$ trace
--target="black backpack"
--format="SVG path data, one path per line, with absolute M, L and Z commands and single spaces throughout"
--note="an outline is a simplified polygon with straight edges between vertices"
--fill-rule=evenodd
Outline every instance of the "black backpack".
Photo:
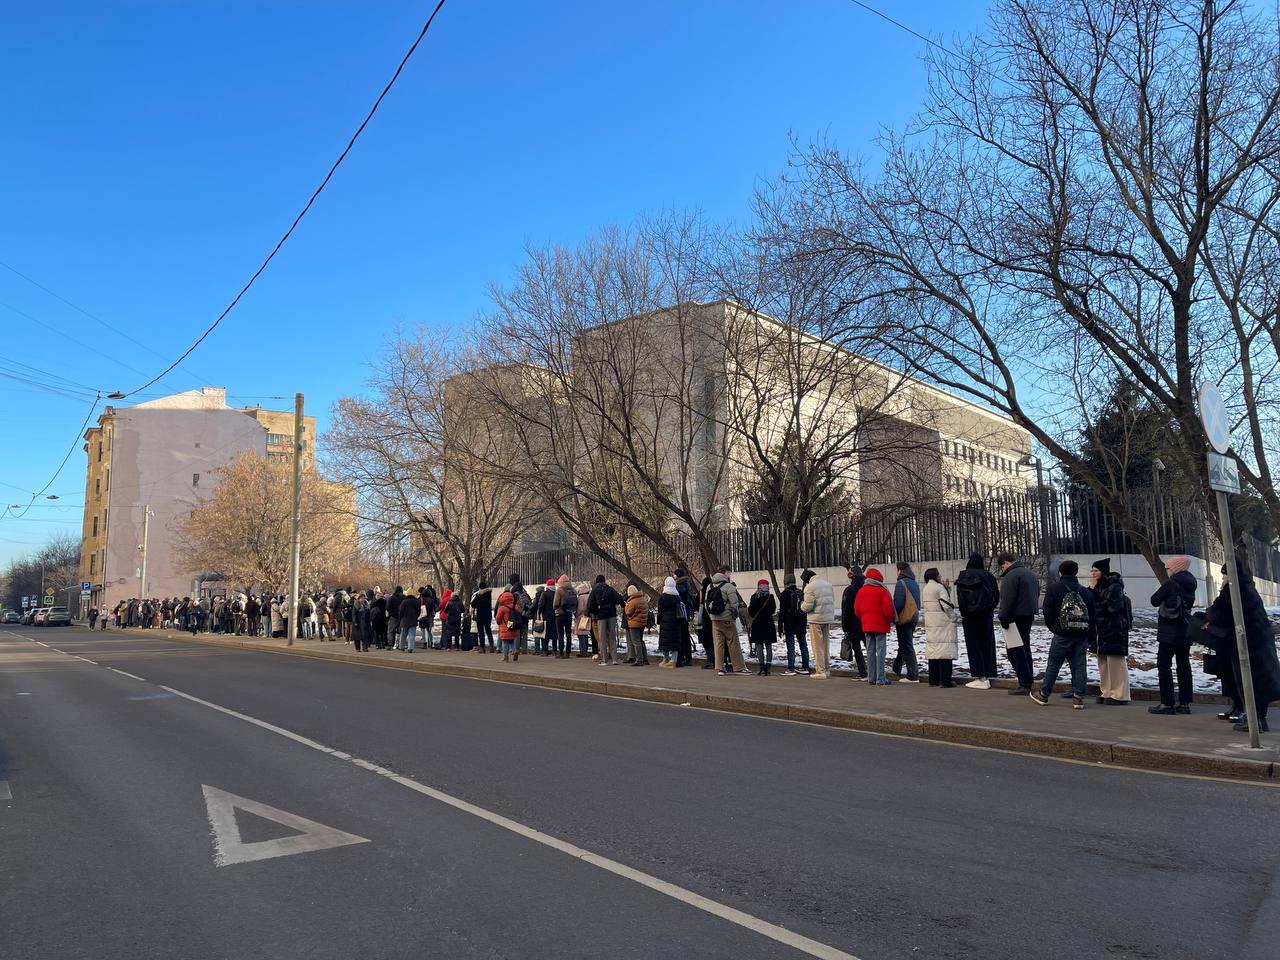
M 514 600 L 508 619 L 511 626 L 518 629 L 524 627 L 528 621 L 528 611 L 529 599 L 527 593 L 521 588 L 516 588 L 512 590 Z
M 708 588 L 705 599 L 707 611 L 713 616 L 718 616 L 724 614 L 727 609 L 727 603 L 724 597 L 723 590 L 723 584 L 718 585 L 713 585 Z
M 956 601 L 962 615 L 975 615 L 991 612 L 996 608 L 995 599 L 990 588 L 990 583 L 983 571 L 966 569 L 959 574 L 955 583 Z
M 561 603 L 561 608 L 562 614 L 571 614 L 576 612 L 578 607 L 578 597 L 576 591 L 571 588 L 566 591 Z
M 1173 595 L 1162 602 L 1158 609 L 1158 619 L 1162 621 L 1184 623 L 1189 619 L 1190 607 L 1183 592 L 1180 588 Z
M 1088 607 L 1080 590 L 1068 587 L 1060 605 L 1056 622 L 1052 627 L 1053 632 L 1065 636 L 1088 636 L 1090 632 L 1091 619 Z

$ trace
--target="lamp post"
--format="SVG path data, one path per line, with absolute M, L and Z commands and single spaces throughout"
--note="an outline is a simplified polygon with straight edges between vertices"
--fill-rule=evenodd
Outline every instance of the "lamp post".
M 1047 566 L 1050 559 L 1050 550 L 1047 511 L 1046 492 L 1043 473 L 1043 461 L 1029 452 L 1018 461 L 1018 465 L 1027 467 L 1034 466 L 1036 473 L 1036 492 L 1040 529 L 1041 551 Z

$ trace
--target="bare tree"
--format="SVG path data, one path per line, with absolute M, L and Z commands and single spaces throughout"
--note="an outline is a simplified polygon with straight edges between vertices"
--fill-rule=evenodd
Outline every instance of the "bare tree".
M 1164 572 L 1148 530 L 1108 479 L 1090 471 L 1064 433 L 1044 416 L 1083 374 L 1094 388 L 1085 403 L 1101 404 L 1121 377 L 1130 381 L 1177 424 L 1177 438 L 1204 479 L 1204 440 L 1197 421 L 1196 388 L 1202 378 L 1233 384 L 1243 421 L 1264 430 L 1277 353 L 1252 316 L 1274 316 L 1272 289 L 1260 279 L 1263 255 L 1250 265 L 1244 246 L 1271 222 L 1280 97 L 1274 29 L 1244 3 L 1089 0 L 1002 0 L 994 10 L 989 34 L 932 57 L 930 95 L 913 134 L 887 138 L 885 165 L 873 179 L 833 149 L 820 145 L 809 151 L 804 187 L 810 252 L 842 264 L 849 282 L 882 308 L 880 323 L 849 331 L 852 339 L 875 341 L 906 367 L 1008 414 L 1101 498 L 1160 576 Z M 1279 507 L 1267 464 L 1270 439 L 1255 439 L 1245 472 L 1263 497 Z M 1254 351 L 1241 360 L 1233 349 L 1242 342 Z
M 502 454 L 491 440 L 492 418 L 464 402 L 467 356 L 421 328 L 412 337 L 400 333 L 386 345 L 369 382 L 371 398 L 344 397 L 335 406 L 332 426 L 324 441 L 328 465 L 359 490 L 361 518 L 398 577 L 412 560 L 431 571 L 442 585 L 469 593 L 480 581 L 490 580 L 534 521 L 534 502 L 528 491 L 505 480 L 489 467 L 491 458 Z

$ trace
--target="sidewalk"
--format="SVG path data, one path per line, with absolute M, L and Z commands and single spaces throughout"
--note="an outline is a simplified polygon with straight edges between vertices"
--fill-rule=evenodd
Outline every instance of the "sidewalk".
M 697 667 L 669 670 L 656 667 L 602 666 L 585 659 L 560 660 L 525 655 L 516 663 L 502 663 L 497 655 L 421 650 L 414 654 L 375 650 L 360 655 L 342 641 L 298 641 L 290 648 L 283 640 L 189 634 L 156 629 L 145 634 L 219 646 L 608 695 L 717 710 L 1059 758 L 1187 774 L 1280 783 L 1280 733 L 1263 734 L 1261 751 L 1248 750 L 1247 737 L 1216 718 L 1218 704 L 1196 704 L 1192 715 L 1158 716 L 1148 714 L 1143 700 L 1121 707 L 1096 705 L 1090 697 L 1084 711 L 1073 711 L 1068 701 L 1055 697 L 1048 707 L 1036 705 L 1026 696 L 1009 696 L 1007 690 L 933 689 L 925 683 L 875 687 L 840 676 L 822 682 L 803 676 L 720 676 Z

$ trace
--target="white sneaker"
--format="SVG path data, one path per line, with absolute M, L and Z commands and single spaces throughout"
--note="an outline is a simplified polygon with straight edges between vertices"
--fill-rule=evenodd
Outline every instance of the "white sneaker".
M 914 679 L 907 677 L 901 677 L 898 680 L 899 683 L 916 684 L 920 682 L 918 679 Z
M 990 689 L 991 685 L 989 679 L 975 679 L 964 685 L 968 688 L 977 689 Z
M 792 670 L 787 670 L 783 672 L 783 676 L 795 676 L 797 675 L 796 671 Z

